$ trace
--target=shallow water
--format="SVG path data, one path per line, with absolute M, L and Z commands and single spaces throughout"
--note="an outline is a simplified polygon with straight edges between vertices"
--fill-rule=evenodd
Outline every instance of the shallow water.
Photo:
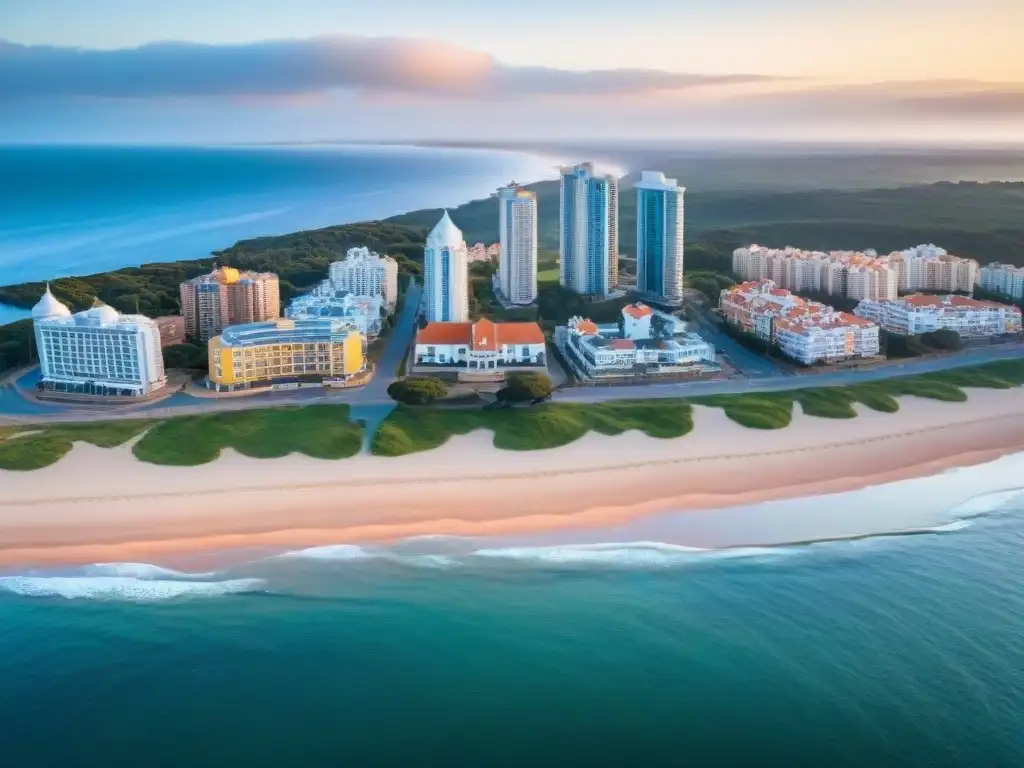
M 981 467 L 850 494 L 712 513 L 736 528 L 761 515 L 763 540 L 774 543 L 710 549 L 676 541 L 533 542 L 421 537 L 387 547 L 341 545 L 267 555 L 221 570 L 125 563 L 0 576 L 0 731 L 5 736 L 0 765 L 210 766 L 431 765 L 1019 765 L 1024 759 L 1024 570 L 1024 494 L 1013 490 L 1019 456 Z M 805 544 L 781 543 L 814 504 L 820 519 L 870 503 L 870 519 L 929 524 L 856 538 Z

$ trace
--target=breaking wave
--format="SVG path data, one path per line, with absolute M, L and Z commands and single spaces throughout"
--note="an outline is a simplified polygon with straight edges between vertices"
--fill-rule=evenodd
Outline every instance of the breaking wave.
M 105 600 L 122 600 L 136 602 L 160 601 L 189 597 L 213 597 L 262 591 L 266 583 L 261 579 L 239 579 L 220 581 L 192 581 L 168 579 L 149 579 L 126 576 L 9 576 L 0 578 L 0 591 L 26 597 Z

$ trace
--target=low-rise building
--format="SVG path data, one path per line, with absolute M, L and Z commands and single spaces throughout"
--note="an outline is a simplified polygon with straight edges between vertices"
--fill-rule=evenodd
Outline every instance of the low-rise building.
M 688 331 L 685 322 L 674 316 L 640 303 L 623 307 L 621 324 L 598 324 L 581 317 L 570 318 L 567 325 L 556 330 L 559 347 L 578 373 L 590 377 L 636 375 L 717 369 L 714 347 L 697 334 Z
M 881 325 L 885 330 L 902 335 L 913 335 L 940 330 L 952 330 L 965 337 L 983 337 L 1017 333 L 1021 332 L 1021 308 L 988 301 L 981 301 L 958 295 L 941 296 L 916 294 L 893 301 L 863 301 L 854 309 L 857 316 L 868 319 Z
M 366 337 L 372 339 L 380 334 L 387 306 L 383 302 L 383 295 L 365 296 L 357 295 L 336 287 L 332 280 L 324 280 L 309 293 L 294 298 L 286 310 L 286 317 L 298 320 L 329 318 L 346 322 Z
M 497 374 L 512 370 L 546 370 L 545 336 L 538 324 L 529 322 L 496 323 L 486 318 L 470 323 L 430 322 L 417 333 L 413 365 L 421 369 L 442 368 L 471 373 L 487 372 Z
M 876 324 L 845 312 L 839 312 L 827 305 L 799 297 L 784 289 L 777 288 L 770 279 L 739 284 L 723 291 L 720 297 L 720 312 L 727 322 L 770 343 L 777 345 L 783 354 L 803 364 L 811 364 L 877 356 L 880 350 L 879 329 Z
M 218 391 L 232 391 L 262 388 L 293 388 L 305 384 L 323 384 L 342 383 L 365 371 L 364 339 L 361 333 L 342 320 L 331 318 L 312 319 L 283 319 L 232 326 L 209 342 L 209 387 Z
M 145 397 L 166 386 L 159 331 L 154 320 L 140 315 L 124 315 L 97 300 L 90 309 L 74 314 L 54 297 L 47 286 L 45 294 L 32 310 L 35 337 L 41 370 L 41 379 L 38 386 L 41 391 L 96 396 L 129 397 Z
M 1010 298 L 1018 300 L 1024 299 L 1024 267 L 998 263 L 992 263 L 980 269 L 980 286 L 983 290 L 1004 295 Z

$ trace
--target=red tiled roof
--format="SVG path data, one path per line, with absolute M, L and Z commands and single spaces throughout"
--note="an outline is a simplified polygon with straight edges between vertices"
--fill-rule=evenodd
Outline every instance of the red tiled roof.
M 633 341 L 629 339 L 614 339 L 609 342 L 609 347 L 612 349 L 619 350 L 634 349 L 635 345 Z
M 472 331 L 472 323 L 455 323 L 433 322 L 417 332 L 416 344 L 470 344 Z
M 472 349 L 476 351 L 496 351 L 498 348 L 498 330 L 496 324 L 492 321 L 483 317 L 472 326 Z
M 653 310 L 649 307 L 640 303 L 632 305 L 627 305 L 622 311 L 635 319 L 640 319 L 648 316 L 653 315 Z
M 543 332 L 538 324 L 534 322 L 514 322 L 510 323 L 501 323 L 497 325 L 499 344 L 545 344 L 545 338 Z
M 482 319 L 476 323 L 455 323 L 431 322 L 417 333 L 416 344 L 444 345 L 465 344 L 478 351 L 495 351 L 503 344 L 545 344 L 545 337 L 538 324 L 529 322 L 497 323 L 486 319 Z
M 597 324 L 589 320 L 582 320 L 576 323 L 575 327 L 578 332 L 582 334 L 598 334 L 599 330 Z

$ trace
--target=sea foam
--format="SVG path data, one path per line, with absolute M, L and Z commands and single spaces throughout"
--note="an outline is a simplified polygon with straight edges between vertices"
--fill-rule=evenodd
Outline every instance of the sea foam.
M 87 566 L 83 570 L 84 575 L 91 576 L 102 576 L 129 577 L 148 580 L 157 579 L 207 579 L 216 576 L 217 572 L 190 573 L 162 567 L 154 564 L 125 562 L 127 563 L 99 563 Z
M 260 579 L 242 579 L 219 581 L 191 581 L 160 579 L 146 579 L 127 576 L 9 576 L 0 578 L 0 591 L 27 597 L 58 597 L 68 599 L 120 600 L 137 602 L 158 601 L 189 597 L 209 597 L 256 592 L 263 589 L 265 582 Z

